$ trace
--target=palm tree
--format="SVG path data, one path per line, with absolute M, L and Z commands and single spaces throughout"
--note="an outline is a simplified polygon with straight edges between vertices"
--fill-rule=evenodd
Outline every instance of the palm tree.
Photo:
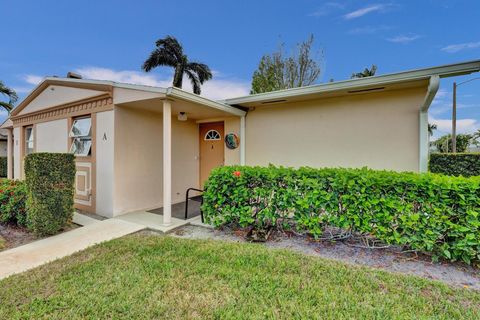
M 184 54 L 182 46 L 174 36 L 167 36 L 166 38 L 157 40 L 156 43 L 156 47 L 151 53 L 147 60 L 143 64 L 142 68 L 146 73 L 159 66 L 168 66 L 173 67 L 175 71 L 173 81 L 173 86 L 175 87 L 182 88 L 183 77 L 185 73 L 192 83 L 193 91 L 196 94 L 200 94 L 201 90 L 200 86 L 206 81 L 212 78 L 212 74 L 209 67 L 204 64 L 196 62 L 190 62 L 187 56 Z
M 429 136 L 432 136 L 433 135 L 433 131 L 437 129 L 437 125 L 435 124 L 430 124 L 429 122 L 428 126 L 428 130 Z
M 9 102 L 6 102 L 0 101 L 0 107 L 3 108 L 9 112 L 13 109 L 13 104 L 17 101 L 18 97 L 15 91 L 12 89 L 8 87 L 1 81 L 0 82 L 0 92 L 1 94 L 6 96 L 9 98 Z
M 369 68 L 365 68 L 364 71 L 363 71 L 359 73 L 353 73 L 351 77 L 352 79 L 357 78 L 362 78 L 367 77 L 374 76 L 377 70 L 377 66 L 376 65 L 372 65 L 370 69 Z

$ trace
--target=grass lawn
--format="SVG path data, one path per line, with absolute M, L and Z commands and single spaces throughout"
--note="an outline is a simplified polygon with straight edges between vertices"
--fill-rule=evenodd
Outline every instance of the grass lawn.
M 404 276 L 352 266 L 281 250 L 270 250 L 259 245 L 227 243 L 216 241 L 196 241 L 138 234 L 105 243 L 23 274 L 0 281 L 0 319 L 30 318 L 61 319 L 132 319 L 161 318 L 168 319 L 207 318 L 262 319 L 266 318 L 303 319 L 311 318 L 334 319 L 414 319 L 480 319 L 480 293 L 462 289 L 453 289 L 445 285 L 410 276 Z

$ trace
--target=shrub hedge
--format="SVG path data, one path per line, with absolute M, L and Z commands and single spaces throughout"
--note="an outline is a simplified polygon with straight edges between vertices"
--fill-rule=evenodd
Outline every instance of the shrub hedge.
M 430 174 L 401 173 L 363 169 L 320 169 L 304 168 L 296 169 L 277 167 L 234 167 L 218 167 L 212 173 L 205 186 L 203 211 L 207 221 L 217 226 L 229 223 L 237 223 L 244 227 L 252 226 L 258 229 L 267 228 L 284 228 L 289 226 L 318 238 L 326 226 L 332 226 L 372 235 L 385 243 L 399 245 L 415 250 L 433 253 L 434 258 L 442 257 L 452 260 L 462 260 L 467 263 L 480 262 L 480 178 L 450 177 Z
M 26 227 L 26 200 L 27 199 L 25 182 L 21 181 L 10 180 L 4 179 L 0 179 L 0 223 L 5 223 L 14 224 L 22 227 Z
M 480 153 L 432 153 L 430 156 L 429 168 L 432 173 L 438 173 L 447 175 L 458 176 L 462 175 L 466 177 L 475 176 L 480 176 Z
M 25 159 L 25 169 L 27 193 L 27 225 L 30 230 L 39 235 L 48 235 L 55 234 L 64 227 L 73 218 L 73 204 L 74 190 L 75 168 L 74 155 L 65 153 L 36 153 L 28 155 Z
M 7 157 L 0 157 L 0 178 L 6 178 L 7 176 Z

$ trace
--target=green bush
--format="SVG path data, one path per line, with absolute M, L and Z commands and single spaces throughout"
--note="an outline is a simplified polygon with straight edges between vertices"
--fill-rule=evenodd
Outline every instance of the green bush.
M 401 173 L 363 169 L 322 169 L 302 168 L 298 169 L 271 167 L 222 167 L 214 170 L 208 180 L 205 187 L 203 211 L 207 221 L 217 226 L 230 223 L 237 223 L 244 227 L 251 226 L 257 229 L 274 228 L 280 229 L 290 226 L 315 237 L 321 236 L 325 226 L 331 226 L 371 235 L 385 243 L 399 245 L 415 250 L 433 253 L 434 258 L 442 257 L 452 260 L 462 260 L 467 263 L 480 261 L 480 178 L 450 177 L 432 174 Z
M 28 155 L 25 159 L 25 169 L 27 193 L 27 225 L 30 230 L 39 235 L 53 235 L 66 226 L 73 216 L 73 206 L 74 190 L 75 168 L 74 155 L 61 153 L 36 153 Z
M 447 175 L 458 176 L 462 175 L 466 177 L 475 176 L 480 176 L 480 153 L 433 153 L 430 155 L 429 170 L 433 173 L 438 173 Z
M 0 157 L 0 178 L 6 178 L 7 176 L 7 157 Z
M 4 179 L 0 179 L 0 223 L 14 224 L 22 227 L 26 227 L 26 187 L 24 182 L 20 181 L 10 180 Z

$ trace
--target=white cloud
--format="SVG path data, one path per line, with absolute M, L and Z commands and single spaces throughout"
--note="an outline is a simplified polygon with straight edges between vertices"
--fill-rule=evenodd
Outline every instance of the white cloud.
M 371 5 L 357 10 L 344 15 L 344 19 L 348 20 L 358 18 L 370 13 L 378 11 L 383 11 L 389 5 L 383 4 L 374 4 L 376 5 Z
M 381 25 L 383 26 L 369 26 L 354 28 L 348 31 L 348 34 L 358 35 L 363 34 L 373 34 L 379 32 L 386 31 L 392 29 L 392 28 L 393 27 Z
M 480 46 L 480 41 L 478 42 L 471 42 L 458 44 L 454 44 L 443 47 L 441 50 L 448 53 L 454 53 L 458 52 L 462 50 L 468 49 L 479 48 Z
M 21 86 L 23 87 L 15 87 L 13 88 L 17 94 L 21 94 L 30 93 L 28 92 L 32 91 L 33 87 L 25 87 Z
M 169 87 L 172 85 L 171 76 L 159 76 L 153 73 L 146 73 L 130 70 L 122 70 L 120 71 L 107 68 L 95 67 L 85 67 L 74 70 L 87 79 L 107 80 L 119 82 L 144 85 L 162 87 Z M 219 100 L 229 98 L 247 95 L 249 94 L 250 84 L 247 82 L 235 79 L 229 79 L 222 76 L 220 72 L 215 70 L 213 79 L 204 83 L 202 87 L 202 96 L 215 100 Z M 183 82 L 183 89 L 192 92 L 192 87 L 188 78 L 185 75 Z
M 451 94 L 448 90 L 442 88 L 438 90 L 435 97 L 435 100 L 443 99 L 447 97 Z
M 43 79 L 43 77 L 41 76 L 29 74 L 23 77 L 23 80 L 29 84 L 34 85 L 38 85 Z
M 413 35 L 409 36 L 404 35 L 400 35 L 390 38 L 386 39 L 391 42 L 396 43 L 406 44 L 421 38 L 421 36 L 419 35 Z
M 474 132 L 480 128 L 480 123 L 475 119 L 468 118 L 464 119 L 457 119 L 456 126 L 456 133 L 470 133 Z M 452 119 L 437 119 L 432 116 L 429 116 L 429 123 L 437 125 L 437 129 L 435 132 L 434 130 L 435 136 L 439 136 L 451 133 L 452 125 Z
M 319 8 L 315 11 L 309 14 L 309 16 L 319 17 L 321 16 L 325 16 L 329 14 L 333 11 L 340 9 L 342 9 L 345 7 L 344 4 L 342 4 L 338 2 L 328 2 L 324 4 Z
M 80 74 L 83 78 L 87 79 L 102 80 L 107 80 L 116 82 L 125 83 L 144 85 L 151 86 L 166 87 L 171 86 L 171 82 L 165 79 L 163 80 L 159 79 L 152 73 L 145 73 L 137 71 L 128 70 L 118 71 L 112 69 L 99 67 L 83 67 L 75 70 L 75 72 Z

